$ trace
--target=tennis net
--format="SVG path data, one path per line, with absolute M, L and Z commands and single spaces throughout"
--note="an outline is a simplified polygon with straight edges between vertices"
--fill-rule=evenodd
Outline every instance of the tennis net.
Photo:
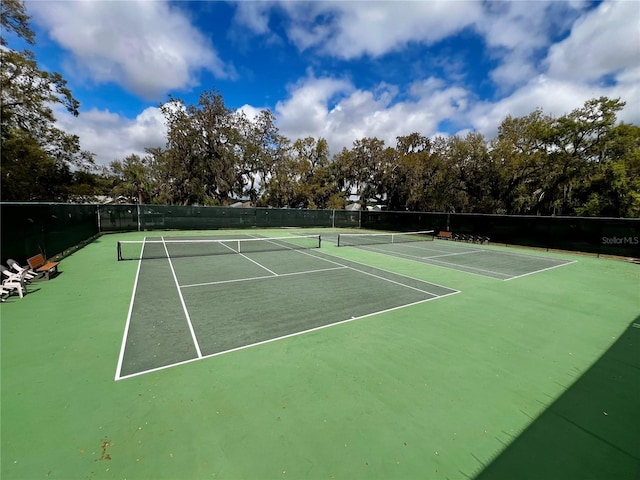
M 434 240 L 434 230 L 423 231 L 396 233 L 365 233 L 343 234 L 338 234 L 338 246 L 359 246 L 379 244 L 390 244 L 423 241 L 430 241 Z
M 203 256 L 239 253 L 247 253 L 318 248 L 322 245 L 320 235 L 300 235 L 296 236 L 265 238 L 223 239 L 201 239 L 167 240 L 117 241 L 117 260 L 132 260 Z

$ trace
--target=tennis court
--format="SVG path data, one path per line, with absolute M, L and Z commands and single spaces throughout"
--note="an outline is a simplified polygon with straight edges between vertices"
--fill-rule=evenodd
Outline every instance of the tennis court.
M 572 253 L 432 240 L 337 247 L 338 237 L 364 229 L 312 228 L 129 232 L 103 235 L 61 260 L 57 277 L 29 285 L 25 298 L 14 296 L 0 306 L 2 455 L 0 459 L 2 479 L 249 479 L 347 479 L 564 480 L 607 479 L 636 480 L 640 461 L 640 356 L 640 267 L 631 262 Z M 191 241 L 189 247 L 172 242 Z
M 249 347 L 439 298 L 457 293 L 454 289 L 332 256 L 320 250 L 321 236 L 317 235 L 264 238 L 237 235 L 230 238 L 194 238 L 150 237 L 141 242 L 122 242 L 118 244 L 119 259 L 140 260 L 116 380 Z
M 433 239 L 433 232 L 410 232 L 386 234 L 379 233 L 359 234 L 341 234 L 338 240 L 338 244 L 344 246 L 353 246 L 375 252 L 462 271 L 473 274 L 503 280 L 511 280 L 536 273 L 570 264 L 575 262 L 548 256 L 531 255 L 520 252 L 508 252 L 493 249 L 484 245 L 461 243 L 450 241 L 441 241 L 429 242 Z

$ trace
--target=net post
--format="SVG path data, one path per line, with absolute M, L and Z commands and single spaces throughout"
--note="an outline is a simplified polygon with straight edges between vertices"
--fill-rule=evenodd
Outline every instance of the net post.
M 117 259 L 118 261 L 122 261 L 122 256 L 121 245 L 120 241 L 117 241 Z

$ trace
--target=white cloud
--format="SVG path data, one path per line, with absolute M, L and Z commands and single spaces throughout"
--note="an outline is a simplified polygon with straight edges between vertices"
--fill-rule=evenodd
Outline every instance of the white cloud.
M 620 85 L 612 87 L 596 87 L 564 80 L 560 80 L 540 75 L 518 90 L 511 95 L 497 102 L 480 102 L 476 104 L 469 110 L 467 120 L 472 128 L 484 134 L 488 138 L 494 137 L 501 122 L 509 115 L 516 117 L 525 116 L 540 107 L 545 113 L 556 117 L 569 113 L 573 110 L 582 107 L 587 100 L 604 96 L 611 98 L 621 98 L 628 103 L 626 108 L 618 114 L 618 119 L 629 123 L 640 124 L 640 109 L 636 106 L 640 104 L 640 89 L 637 82 L 626 85 Z
M 257 34 L 264 34 L 267 22 L 265 5 L 271 6 L 277 3 L 290 19 L 285 27 L 289 38 L 300 50 L 315 48 L 326 54 L 346 59 L 352 59 L 365 55 L 378 56 L 400 49 L 412 41 L 431 44 L 474 24 L 482 15 L 482 3 L 475 1 L 457 1 L 361 2 L 357 1 L 341 2 L 334 1 L 302 2 L 283 1 L 271 3 L 257 2 L 241 2 L 240 7 L 241 14 L 238 18 Z
M 241 112 L 243 114 L 250 120 L 254 120 L 258 117 L 259 117 L 261 113 L 264 109 L 259 108 L 246 104 L 237 109 L 237 112 Z
M 465 83 L 465 74 L 447 75 L 447 81 L 428 72 L 422 77 L 407 78 L 407 85 L 379 84 L 369 90 L 338 74 L 325 73 L 317 78 L 311 71 L 289 86 L 287 96 L 276 102 L 274 111 L 280 132 L 293 140 L 309 136 L 326 138 L 334 154 L 365 137 L 378 137 L 393 147 L 397 136 L 418 132 L 429 137 L 438 134 L 444 122 L 461 132 L 476 130 L 492 139 L 505 116 L 524 116 L 538 108 L 557 117 L 582 106 L 586 100 L 602 96 L 620 98 L 628 103 L 618 119 L 640 125 L 640 35 L 637 2 L 605 2 L 590 11 L 580 2 L 276 2 L 287 15 L 282 26 L 300 50 L 309 49 L 345 59 L 380 55 L 401 49 L 409 42 L 428 43 L 451 37 L 463 28 L 474 28 L 483 36 L 497 66 L 490 74 L 499 87 L 492 97 L 479 98 L 474 86 Z M 53 2 L 37 2 L 38 19 L 47 14 L 55 38 L 88 64 L 87 69 L 100 80 L 122 75 L 121 83 L 149 92 L 175 84 L 184 86 L 195 83 L 195 71 L 219 62 L 218 57 L 183 15 L 160 2 L 84 2 L 54 3 L 56 8 L 46 7 Z M 76 119 L 63 112 L 58 114 L 62 129 L 80 136 L 83 149 L 93 151 L 102 165 L 134 153 L 144 156 L 144 148 L 165 145 L 166 126 L 158 108 L 148 108 L 132 120 L 107 111 L 89 110 Z M 264 36 L 273 36 L 269 23 L 274 3 L 249 1 L 236 8 L 236 20 Z M 144 59 L 144 49 L 133 48 L 151 39 L 157 40 L 158 56 L 140 68 L 135 63 Z M 136 27 L 141 32 L 131 40 L 132 59 L 123 39 L 113 38 Z M 240 109 L 252 119 L 262 108 L 245 103 Z M 173 55 L 185 57 L 167 73 L 165 69 Z M 309 64 L 322 71 L 321 59 L 315 56 Z M 552 39 L 569 33 L 563 41 L 551 46 Z M 113 54 L 98 43 L 113 44 Z M 455 64 L 459 73 L 472 66 Z M 106 19 L 98 23 L 95 16 L 102 12 Z M 448 57 L 433 62 L 457 61 Z M 135 20 L 144 13 L 146 20 Z M 221 75 L 225 67 L 219 63 Z
M 586 100 L 603 96 L 623 99 L 628 105 L 617 117 L 629 123 L 640 123 L 639 65 L 640 49 L 639 25 L 640 13 L 636 2 L 605 2 L 596 9 L 589 10 L 584 2 L 541 2 L 449 3 L 449 10 L 444 13 L 439 2 L 369 2 L 365 5 L 360 2 L 315 3 L 304 10 L 298 3 L 285 3 L 283 7 L 293 20 L 288 33 L 301 49 L 312 47 L 329 54 L 344 58 L 387 53 L 410 41 L 429 42 L 452 35 L 463 26 L 471 23 L 482 34 L 497 65 L 490 74 L 497 87 L 495 99 L 478 100 L 459 80 L 454 84 L 433 77 L 416 81 L 409 87 L 410 99 L 406 99 L 390 89 L 384 94 L 359 89 L 350 82 L 335 91 L 323 90 L 322 85 L 335 85 L 327 80 L 307 79 L 297 84 L 287 99 L 278 103 L 276 113 L 283 132 L 293 138 L 305 135 L 326 137 L 334 152 L 360 138 L 376 136 L 394 145 L 396 136 L 417 132 L 427 135 L 438 134 L 438 124 L 444 121 L 460 126 L 461 131 L 478 130 L 490 138 L 496 134 L 498 126 L 507 115 L 524 116 L 539 108 L 551 115 L 560 116 L 582 106 Z M 591 79 L 609 75 L 608 83 L 592 84 Z M 553 39 L 570 32 L 566 40 L 552 46 Z M 341 97 L 333 108 L 327 98 L 337 94 Z M 465 21 L 458 14 L 462 12 L 470 14 Z M 549 51 L 547 61 L 539 61 Z M 324 14 L 325 22 L 317 21 Z M 432 24 L 438 24 L 437 28 L 429 29 Z M 481 12 L 473 7 L 484 7 Z
M 167 130 L 164 117 L 157 107 L 149 107 L 144 110 L 134 119 L 128 119 L 112 112 L 93 109 L 81 113 L 79 117 L 74 117 L 65 111 L 57 111 L 58 126 L 68 133 L 78 135 L 82 149 L 96 154 L 96 163 L 103 166 L 108 166 L 113 160 L 121 160 L 132 154 L 136 154 L 142 157 L 146 155 L 145 149 L 149 147 L 164 147 L 166 143 L 166 134 Z
M 398 87 L 383 84 L 371 91 L 358 89 L 350 82 L 329 78 L 308 77 L 291 88 L 288 98 L 278 103 L 276 110 L 277 123 L 283 134 L 293 140 L 309 136 L 326 138 L 334 155 L 344 147 L 351 148 L 354 141 L 366 137 L 376 137 L 395 147 L 397 137 L 417 132 L 430 137 L 441 134 L 440 126 L 443 121 L 458 126 L 461 134 L 474 130 L 484 134 L 488 140 L 494 137 L 501 122 L 509 115 L 516 117 L 525 116 L 540 108 L 547 114 L 558 117 L 582 107 L 587 100 L 600 97 L 621 98 L 627 102 L 627 106 L 618 116 L 619 120 L 640 125 L 640 88 L 636 79 L 610 87 L 595 87 L 538 75 L 508 96 L 498 101 L 480 101 L 470 91 L 459 85 L 450 85 L 441 79 L 432 77 L 422 81 L 416 81 L 409 87 L 407 99 L 403 97 Z
M 326 123 L 329 118 L 331 99 L 348 94 L 353 88 L 349 81 L 331 78 L 318 79 L 311 77 L 297 83 L 291 89 L 289 98 L 276 104 L 275 110 L 279 126 L 285 135 L 289 136 L 286 132 L 297 132 L 296 138 L 307 136 L 325 136 L 327 131 L 331 130 L 332 126 Z
M 476 31 L 487 48 L 487 52 L 497 64 L 489 76 L 503 94 L 527 82 L 540 71 L 539 59 L 552 42 L 552 38 L 565 33 L 587 6 L 584 2 L 559 2 L 551 0 L 504 2 L 452 1 L 404 1 L 370 2 L 355 1 L 343 2 L 330 1 L 302 2 L 284 0 L 279 2 L 242 2 L 238 4 L 236 19 L 255 33 L 261 35 L 270 34 L 269 19 L 276 9 L 285 14 L 284 29 L 290 41 L 301 51 L 310 49 L 327 56 L 350 60 L 368 56 L 376 58 L 389 53 L 402 51 L 409 43 L 419 43 L 428 46 L 453 37 L 464 29 Z
M 290 91 L 289 97 L 276 105 L 276 115 L 281 132 L 292 140 L 309 136 L 326 138 L 332 152 L 337 153 L 344 147 L 350 148 L 354 141 L 366 137 L 377 137 L 390 146 L 395 146 L 397 137 L 416 132 L 429 136 L 437 134 L 441 120 L 462 119 L 469 104 L 469 92 L 459 86 L 448 86 L 441 80 L 433 78 L 412 84 L 409 89 L 410 99 L 399 101 L 401 90 L 396 86 L 381 84 L 371 91 L 356 88 L 348 81 L 331 78 L 316 78 L 312 76 L 297 83 Z
M 490 74 L 491 78 L 498 87 L 500 92 L 508 91 L 514 87 L 519 86 L 528 81 L 538 73 L 535 66 L 532 61 L 530 55 L 518 50 L 518 52 L 511 52 L 503 56 L 500 64 Z
M 528 82 L 542 71 L 539 59 L 543 56 L 555 37 L 561 36 L 570 29 L 571 25 L 586 6 L 580 2 L 559 2 L 551 0 L 533 2 L 529 1 L 499 2 L 487 3 L 483 15 L 476 24 L 477 31 L 481 33 L 488 48 L 488 54 L 497 62 L 497 66 L 490 72 L 490 76 L 500 93 L 508 93 Z
M 547 44 L 550 25 L 554 20 L 547 15 L 549 6 L 554 2 L 546 1 L 535 1 L 495 2 L 487 4 L 482 16 L 476 24 L 478 29 L 484 36 L 487 45 L 491 48 L 500 48 L 511 50 L 517 49 L 530 51 L 532 49 L 542 47 Z
M 236 4 L 236 8 L 235 21 L 249 28 L 256 34 L 265 34 L 269 33 L 269 14 L 271 7 L 268 2 L 254 1 L 241 1 Z
M 546 62 L 548 66 L 548 75 L 555 78 L 581 82 L 589 82 L 598 81 L 602 76 L 622 73 L 628 69 L 636 69 L 640 62 L 640 7 L 636 1 L 610 1 L 602 3 L 597 9 L 590 12 L 576 22 L 569 37 L 563 41 L 551 47 Z
M 48 35 L 72 55 L 68 65 L 73 75 L 87 78 L 99 84 L 112 82 L 121 85 L 127 90 L 147 99 L 158 99 L 171 90 L 189 88 L 198 84 L 198 71 L 205 68 L 222 79 L 233 74 L 233 69 L 224 64 L 208 40 L 192 26 L 188 17 L 177 8 L 160 1 L 131 1 L 126 2 L 92 1 L 35 1 L 29 3 L 29 10 L 36 22 L 48 29 Z
M 498 101 L 480 101 L 468 90 L 433 77 L 412 83 L 404 93 L 396 86 L 382 84 L 370 91 L 356 88 L 350 81 L 336 78 L 317 78 L 310 75 L 291 86 L 288 97 L 277 104 L 275 111 L 277 124 L 282 134 L 293 140 L 309 136 L 327 139 L 332 153 L 338 153 L 343 147 L 351 148 L 355 140 L 367 137 L 376 137 L 385 141 L 387 146 L 396 146 L 396 137 L 418 132 L 426 136 L 440 135 L 440 123 L 446 121 L 459 126 L 461 135 L 472 129 L 481 132 L 489 139 L 496 135 L 498 126 L 507 115 L 524 116 L 541 107 L 546 114 L 559 116 L 581 107 L 586 100 L 603 96 L 626 99 L 627 105 L 618 118 L 628 123 L 640 124 L 640 88 L 637 81 L 640 67 L 630 77 L 628 83 L 621 83 L 613 87 L 596 87 L 550 78 L 542 75 L 534 78 L 527 84 L 510 95 Z M 90 110 L 76 118 L 63 111 L 56 112 L 61 128 L 80 137 L 82 149 L 95 153 L 97 162 L 105 166 L 114 160 L 120 160 L 131 154 L 144 156 L 146 147 L 164 147 L 166 143 L 166 125 L 159 108 L 149 107 L 132 120 L 108 111 Z M 263 109 L 250 105 L 244 105 L 238 109 L 253 119 Z

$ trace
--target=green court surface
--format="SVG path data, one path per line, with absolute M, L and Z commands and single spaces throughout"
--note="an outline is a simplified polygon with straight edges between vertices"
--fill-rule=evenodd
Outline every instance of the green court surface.
M 290 229 L 210 232 L 146 232 L 105 235 L 61 261 L 58 277 L 30 285 L 25 299 L 14 296 L 1 306 L 1 479 L 372 479 L 638 479 L 640 464 L 640 266 L 629 262 L 574 254 L 439 241 L 359 247 L 336 247 L 338 229 L 305 231 Z M 278 237 L 309 233 L 322 235 L 322 248 L 122 261 L 116 259 L 116 241 L 144 239 Z
M 283 241 L 246 237 L 241 239 L 250 251 L 246 253 L 218 255 L 222 252 L 229 252 L 235 242 L 226 243 L 194 241 L 181 244 L 174 237 L 150 237 L 137 256 L 145 259 L 140 262 L 117 379 L 212 356 L 299 334 L 457 293 L 455 290 L 414 278 L 331 256 L 316 248 L 292 249 Z M 202 256 L 206 250 L 217 252 L 216 256 Z

